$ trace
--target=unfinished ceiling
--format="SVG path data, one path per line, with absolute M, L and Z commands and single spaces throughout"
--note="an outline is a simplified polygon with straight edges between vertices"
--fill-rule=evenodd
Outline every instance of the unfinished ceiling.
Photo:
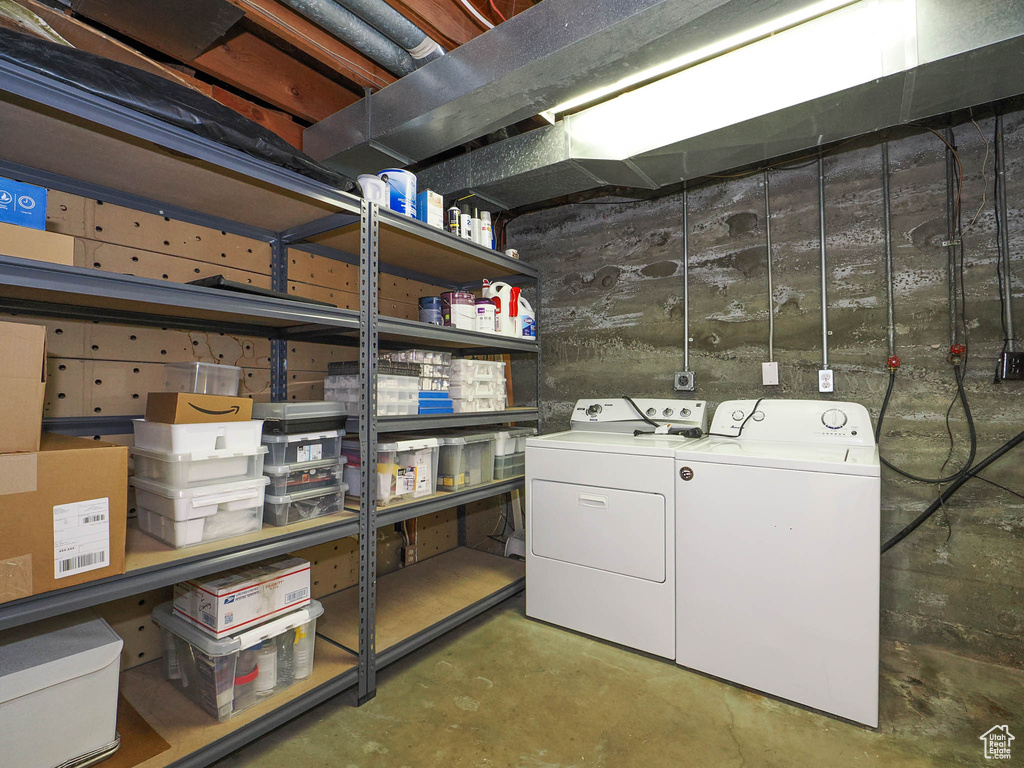
M 154 73 L 201 92 L 269 129 L 301 150 L 304 129 L 396 81 L 443 52 L 453 50 L 532 6 L 540 0 L 227 0 L 179 0 L 175 2 L 140 2 L 129 0 L 0 0 L 0 26 L 59 42 Z

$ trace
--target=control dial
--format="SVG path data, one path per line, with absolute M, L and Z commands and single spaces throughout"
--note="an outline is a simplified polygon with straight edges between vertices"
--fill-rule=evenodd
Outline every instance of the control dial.
M 732 413 L 732 419 L 735 421 L 739 421 L 743 420 L 745 416 L 744 412 L 740 410 L 737 410 Z
M 843 427 L 847 424 L 848 418 L 847 414 L 840 409 L 836 408 L 826 410 L 822 415 L 821 420 L 826 428 L 835 430 Z
M 596 416 L 602 412 L 602 406 L 598 404 L 593 404 L 587 407 L 586 412 L 588 416 Z
M 669 408 L 667 408 L 663 410 L 663 416 L 667 418 L 672 416 L 673 412 L 673 409 Z
M 655 408 L 651 407 L 646 410 L 646 415 L 649 417 L 653 417 L 657 414 L 657 410 Z

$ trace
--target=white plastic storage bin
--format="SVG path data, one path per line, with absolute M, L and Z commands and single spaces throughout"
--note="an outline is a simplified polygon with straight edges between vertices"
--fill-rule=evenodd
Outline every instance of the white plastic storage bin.
M 492 482 L 494 478 L 495 432 L 443 436 L 440 440 L 437 489 L 441 491 L 459 491 Z
M 271 481 L 265 492 L 269 495 L 282 496 L 291 493 L 297 493 L 340 484 L 343 479 L 343 468 L 346 461 L 345 457 L 309 462 L 281 465 L 267 465 L 263 471 Z
M 345 497 L 348 487 L 344 482 L 333 485 L 305 490 L 279 496 L 266 494 L 264 506 L 264 522 L 276 526 L 281 526 L 307 519 L 311 519 L 337 513 L 343 509 Z
M 505 410 L 506 406 L 506 400 L 504 396 L 499 397 L 483 397 L 467 399 L 453 399 L 454 413 L 462 413 L 487 412 Z
M 152 619 L 160 628 L 164 652 L 163 663 L 166 678 L 209 714 L 223 722 L 296 683 L 308 679 L 313 672 L 316 621 L 323 613 L 323 607 L 316 599 L 308 605 L 250 630 L 218 640 L 174 614 L 171 603 L 160 604 L 153 612 Z
M 215 395 L 238 396 L 242 371 L 240 367 L 198 362 L 188 363 L 170 363 L 165 365 L 166 387 L 168 391 Z
M 466 383 L 479 380 L 485 380 L 504 379 L 505 363 L 501 361 L 493 361 L 462 359 L 452 361 L 452 383 Z
M 172 488 L 185 488 L 244 479 L 256 479 L 262 475 L 266 447 L 260 446 L 257 450 L 249 452 L 215 451 L 175 454 L 137 448 L 130 448 L 136 477 L 148 479 Z
M 438 464 L 438 453 L 440 442 L 437 438 L 414 438 L 405 440 L 378 444 L 377 465 L 378 493 L 378 507 L 404 500 L 430 495 L 435 492 Z M 359 441 L 344 441 L 343 452 L 347 460 L 344 476 L 351 495 L 361 496 Z
M 494 463 L 495 461 L 494 476 L 495 480 L 505 479 L 525 474 L 525 446 L 526 438 L 536 434 L 536 429 L 530 428 L 515 428 L 496 433 Z
M 377 397 L 377 415 L 415 415 L 418 409 L 419 377 L 387 374 L 378 374 Z M 355 375 L 326 376 L 324 383 L 325 397 L 329 400 L 345 404 L 348 409 L 354 411 L 358 409 L 359 389 L 359 378 Z
M 140 419 L 133 421 L 136 448 L 176 454 L 221 450 L 241 453 L 256 452 L 259 448 L 263 424 L 261 420 L 230 422 L 216 422 L 197 424 L 167 424 Z
M 485 398 L 504 397 L 506 393 L 506 384 L 504 378 L 500 379 L 478 379 L 470 381 L 449 384 L 449 396 L 453 399 L 466 399 Z
M 134 477 L 128 482 L 135 487 L 139 528 L 148 535 L 176 548 L 232 537 L 260 529 L 262 522 L 262 511 L 266 486 L 269 481 L 266 477 L 196 488 L 174 489 L 143 478 Z
M 0 763 L 11 768 L 44 768 L 79 763 L 80 759 L 94 754 L 100 756 L 117 748 L 116 722 L 120 658 L 123 642 L 104 620 L 98 618 L 65 616 L 5 630 L 0 648 Z
M 275 466 L 290 464 L 320 461 L 327 459 L 337 459 L 340 455 L 341 439 L 345 434 L 345 430 L 337 429 L 297 434 L 272 434 L 263 436 L 262 441 L 269 449 L 268 463 Z

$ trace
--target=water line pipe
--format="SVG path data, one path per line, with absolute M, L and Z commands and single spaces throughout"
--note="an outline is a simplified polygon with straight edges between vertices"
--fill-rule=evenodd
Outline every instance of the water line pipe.
M 817 162 L 818 176 L 820 259 L 821 281 L 822 344 L 822 357 L 823 369 L 827 370 L 829 366 L 828 359 L 828 323 L 826 257 L 825 201 L 825 180 L 822 155 L 819 153 Z
M 888 335 L 888 353 L 890 358 L 895 355 L 894 285 L 891 219 L 890 174 L 889 154 L 887 141 L 882 141 L 882 183 L 884 234 L 886 265 L 886 284 Z
M 1015 332 L 1012 305 L 1013 292 L 1010 265 L 1007 213 L 1003 117 L 1000 113 L 996 118 L 996 172 L 998 177 L 996 206 L 999 210 L 999 227 L 997 233 L 997 241 L 999 248 L 999 257 L 1002 263 L 1004 299 L 1004 321 L 1006 326 L 1007 348 L 1010 352 L 1015 351 Z
M 955 168 L 952 148 L 954 137 L 952 129 L 947 127 L 945 132 L 947 144 L 945 152 L 946 172 L 946 185 L 947 199 L 946 203 L 947 237 L 946 243 L 947 248 L 948 296 L 948 309 L 950 328 L 950 346 L 957 345 L 959 332 L 956 320 L 956 227 L 956 206 L 954 172 Z
M 766 248 L 767 279 L 769 335 L 768 344 L 768 362 L 774 362 L 774 296 L 772 262 L 771 218 L 770 205 L 770 192 L 769 171 L 766 167 L 763 173 L 765 213 Z
M 688 218 L 688 189 L 684 186 L 682 193 L 683 223 L 683 278 L 684 338 L 684 371 L 689 371 L 689 295 L 688 272 L 689 239 Z

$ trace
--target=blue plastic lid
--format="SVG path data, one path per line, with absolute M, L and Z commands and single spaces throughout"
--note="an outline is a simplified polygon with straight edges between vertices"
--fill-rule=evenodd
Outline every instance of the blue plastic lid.
M 419 306 L 422 308 L 436 308 L 440 309 L 441 305 L 441 301 L 440 297 L 423 297 L 419 299 Z

